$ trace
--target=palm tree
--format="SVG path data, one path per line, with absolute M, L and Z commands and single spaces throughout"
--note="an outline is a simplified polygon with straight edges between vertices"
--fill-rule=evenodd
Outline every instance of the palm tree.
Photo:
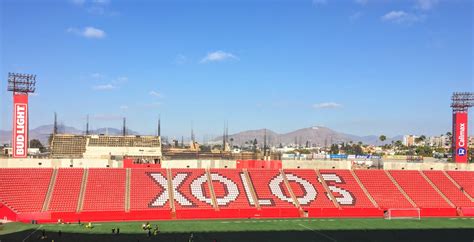
M 383 142 L 388 138 L 384 135 L 380 135 L 379 139 L 382 143 Z

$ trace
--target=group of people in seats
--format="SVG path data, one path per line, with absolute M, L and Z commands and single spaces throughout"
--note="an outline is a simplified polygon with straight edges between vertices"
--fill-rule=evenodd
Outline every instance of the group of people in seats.
M 152 226 L 149 222 L 144 223 L 146 224 L 142 224 L 142 229 L 149 232 L 147 232 L 148 237 L 151 237 L 151 235 L 156 236 L 157 236 L 159 232 L 159 228 L 158 225 L 155 225 L 153 229 Z

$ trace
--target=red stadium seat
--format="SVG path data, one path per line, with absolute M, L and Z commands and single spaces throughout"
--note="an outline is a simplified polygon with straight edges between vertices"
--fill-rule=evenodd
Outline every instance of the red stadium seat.
M 125 211 L 125 185 L 126 171 L 125 169 L 111 168 L 104 168 L 102 169 L 89 169 L 88 179 L 84 198 L 83 211 Z
M 56 180 L 49 207 L 49 211 L 62 212 L 69 212 L 76 211 L 77 209 L 80 192 L 84 169 L 65 168 L 67 169 L 59 169 Z
M 335 208 L 334 204 L 329 198 L 325 189 L 319 180 L 315 170 L 288 169 L 290 170 L 284 170 L 284 171 L 293 192 L 297 198 L 299 202 L 301 207 L 305 208 L 309 208 L 313 207 L 318 208 Z M 288 177 L 292 175 L 302 179 L 310 183 L 310 184 L 314 189 L 315 194 L 314 199 L 306 200 L 301 199 L 306 195 L 311 193 L 311 191 L 307 191 L 304 186 L 300 183 L 296 181 L 291 181 Z
M 177 192 L 174 193 L 174 205 L 176 210 L 183 209 L 212 209 L 212 197 L 209 190 L 209 186 L 207 181 L 207 177 L 206 173 L 204 169 L 172 169 L 173 187 Z
M 159 202 L 155 202 L 159 198 L 161 194 L 169 189 L 160 184 L 164 181 L 158 179 L 163 179 L 167 182 L 167 177 L 165 169 L 131 169 L 130 204 L 130 210 L 144 210 L 161 209 L 170 210 L 170 204 L 169 199 L 165 201 Z M 164 197 L 168 198 L 166 193 Z
M 241 174 L 243 174 L 242 170 L 238 169 L 237 170 L 221 169 L 211 169 L 210 171 L 213 178 L 213 186 L 217 201 L 220 208 L 239 209 L 255 208 L 255 206 L 251 205 L 252 197 L 248 197 L 244 188 L 242 181 Z
M 451 207 L 443 198 L 425 179 L 420 173 L 420 171 L 391 170 L 390 173 L 396 181 L 418 207 L 423 208 L 449 208 Z
M 474 203 L 465 195 L 461 191 L 458 187 L 456 187 L 442 171 L 423 171 L 424 173 L 435 185 L 456 207 L 474 207 Z
M 385 172 L 382 170 L 355 170 L 355 173 L 361 182 L 375 201 L 379 206 L 379 207 L 384 209 L 393 208 L 410 208 L 414 207 L 410 203 L 392 182 Z
M 41 212 L 48 190 L 53 170 L 49 169 L 21 168 L 15 168 L 13 169 L 0 169 L 0 201 L 6 205 L 14 209 L 20 213 L 33 212 Z
M 249 169 L 249 174 L 257 196 L 259 200 L 260 207 L 270 207 L 291 208 L 295 207 L 290 194 L 286 186 L 282 180 L 281 175 L 279 170 L 265 170 Z
M 369 208 L 374 208 L 374 206 L 359 185 L 349 170 L 320 170 L 321 175 L 326 182 L 341 207 Z
M 474 172 L 472 171 L 447 171 L 448 175 L 454 179 L 463 189 L 466 192 L 472 197 L 474 197 Z

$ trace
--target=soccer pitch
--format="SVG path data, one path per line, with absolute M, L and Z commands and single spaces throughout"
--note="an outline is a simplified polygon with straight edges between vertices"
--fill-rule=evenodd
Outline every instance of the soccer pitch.
M 159 226 L 160 233 L 156 236 L 148 237 L 148 233 L 141 228 L 143 222 L 92 223 L 93 228 L 89 229 L 83 225 L 75 224 L 48 224 L 36 225 L 17 223 L 10 223 L 3 226 L 0 231 L 0 242 L 21 241 L 52 241 L 56 242 L 95 241 L 133 242 L 140 241 L 190 241 L 191 233 L 194 241 L 329 241 L 467 241 L 472 242 L 474 238 L 474 218 L 432 218 L 434 219 L 410 220 L 358 219 L 264 219 L 228 220 L 150 221 L 151 227 Z M 120 235 L 112 234 L 112 228 L 120 228 Z M 44 240 L 39 240 L 44 230 L 48 238 Z

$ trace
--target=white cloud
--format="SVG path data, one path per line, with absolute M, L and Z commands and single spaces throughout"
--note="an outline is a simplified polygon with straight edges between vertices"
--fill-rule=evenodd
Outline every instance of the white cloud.
M 342 106 L 343 105 L 333 102 L 323 102 L 325 103 L 321 103 L 315 104 L 314 103 L 313 108 L 318 109 L 332 109 L 341 108 Z
M 156 91 L 153 90 L 149 92 L 149 95 L 160 98 L 162 97 L 162 94 Z
M 101 39 L 106 37 L 106 33 L 102 30 L 97 28 L 91 27 L 86 27 L 82 29 L 73 28 L 69 28 L 68 27 L 67 32 L 75 34 L 86 38 L 97 39 Z
M 430 10 L 435 7 L 435 6 L 438 2 L 438 0 L 416 0 L 416 7 L 422 10 Z
M 366 5 L 368 2 L 368 0 L 355 0 L 355 3 L 362 5 Z
M 312 4 L 316 6 L 319 5 L 323 5 L 327 4 L 328 1 L 326 0 L 313 0 L 312 3 Z
M 391 11 L 381 17 L 382 20 L 387 22 L 400 23 L 411 23 L 421 21 L 425 18 L 424 17 L 423 15 L 417 15 L 405 12 L 406 11 Z
M 102 85 L 97 85 L 92 87 L 93 90 L 100 91 L 106 91 L 116 89 L 117 87 L 111 84 L 100 84 Z
M 218 50 L 220 51 L 211 52 L 206 55 L 201 61 L 201 63 L 214 62 L 219 62 L 234 59 L 234 60 L 238 60 L 238 57 L 237 57 L 231 53 L 226 52 L 222 51 Z
M 129 107 L 126 105 L 121 105 L 119 108 L 122 110 L 127 110 Z

